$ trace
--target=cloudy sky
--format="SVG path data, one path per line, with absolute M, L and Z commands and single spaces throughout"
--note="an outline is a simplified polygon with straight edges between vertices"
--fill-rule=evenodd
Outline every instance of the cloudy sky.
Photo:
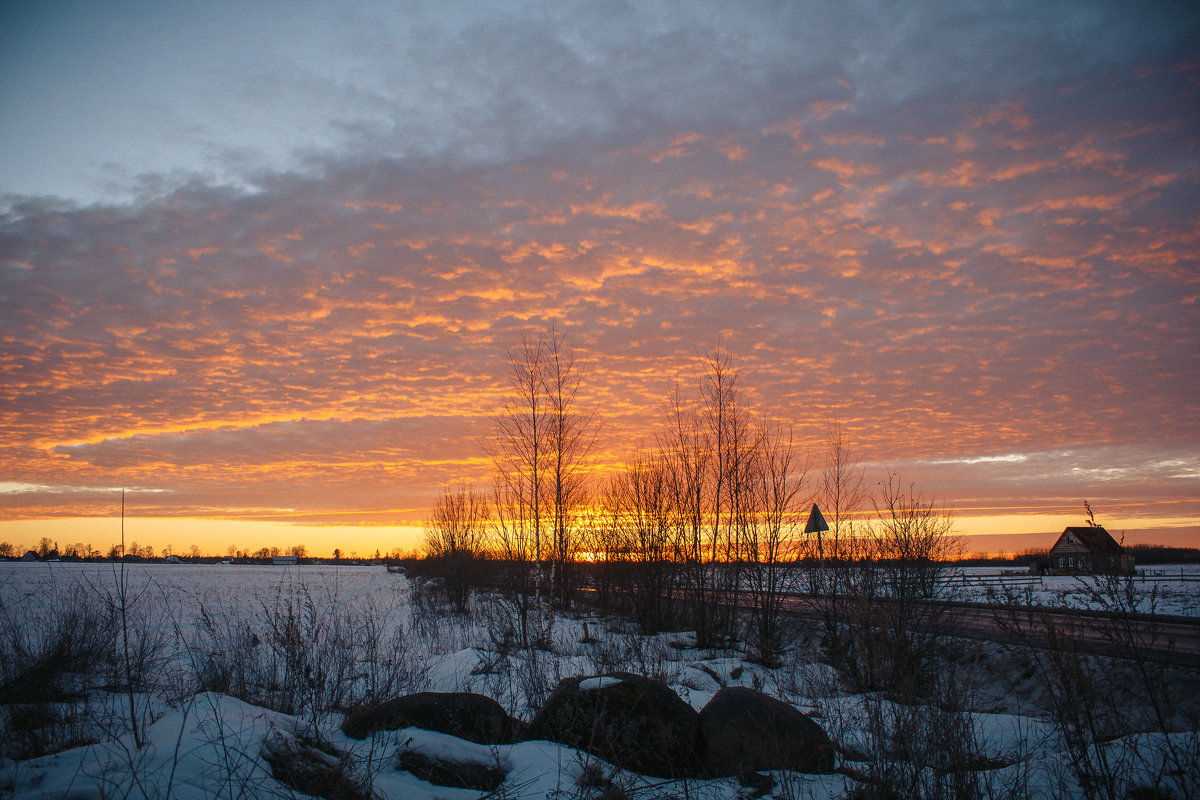
M 653 433 L 671 380 L 690 381 L 701 353 L 720 342 L 739 356 L 748 397 L 762 416 L 790 424 L 802 451 L 818 457 L 829 420 L 840 419 L 873 478 L 892 468 L 957 509 L 962 533 L 1037 532 L 1079 523 L 1085 497 L 1112 528 L 1200 541 L 1200 12 L 1191 2 L 507 2 L 311 3 L 47 2 L 0 9 L 0 539 L 31 545 L 42 532 L 107 548 L 122 486 L 133 517 L 158 520 L 142 539 L 187 546 L 165 519 L 191 519 L 186 537 L 223 546 L 235 534 L 193 520 L 242 521 L 239 546 L 304 541 L 324 551 L 335 532 L 364 551 L 395 546 L 398 525 L 419 524 L 445 482 L 487 477 L 479 442 L 501 397 L 504 343 L 557 323 L 588 374 L 583 395 L 604 421 L 599 460 L 610 465 Z

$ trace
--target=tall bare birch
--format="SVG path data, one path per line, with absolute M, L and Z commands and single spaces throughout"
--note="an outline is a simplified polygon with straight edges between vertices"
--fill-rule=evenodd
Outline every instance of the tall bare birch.
M 545 338 L 532 339 L 524 334 L 519 345 L 507 347 L 505 352 L 508 369 L 507 389 L 503 406 L 493 419 L 495 433 L 486 447 L 493 464 L 495 485 L 493 503 L 496 516 L 496 549 L 504 560 L 502 587 L 517 611 L 521 645 L 526 646 L 547 636 L 546 617 L 541 607 L 546 590 L 544 561 L 549 551 L 546 530 L 545 494 L 549 461 L 548 428 L 550 421 L 544 387 L 547 356 Z
M 594 411 L 582 408 L 578 394 L 584 375 L 577 366 L 573 352 L 567 347 L 563 333 L 552 326 L 541 339 L 544 357 L 540 384 L 546 401 L 547 504 L 550 515 L 552 587 L 556 600 L 563 605 L 570 603 L 575 577 L 574 563 L 580 549 L 580 511 L 588 505 L 589 458 L 597 435 Z
M 553 326 L 534 338 L 524 335 L 519 345 L 507 347 L 508 383 L 504 405 L 494 419 L 494 434 L 487 448 L 494 466 L 497 549 L 509 558 L 510 587 L 534 596 L 521 600 L 522 643 L 528 643 L 529 612 L 534 614 L 536 640 L 547 638 L 549 617 L 542 608 L 543 602 L 554 599 L 564 603 L 570 600 L 574 577 L 573 562 L 579 551 L 580 512 L 587 503 L 588 459 L 595 439 L 594 414 L 580 410 L 579 392 L 582 376 L 563 334 Z M 523 576 L 515 574 L 525 564 L 529 574 Z

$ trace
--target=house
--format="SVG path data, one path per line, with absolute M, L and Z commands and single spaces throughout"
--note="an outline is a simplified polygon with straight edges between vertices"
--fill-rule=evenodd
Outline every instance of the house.
M 1068 573 L 1102 573 L 1133 574 L 1133 557 L 1100 525 L 1077 527 L 1067 527 L 1059 537 L 1048 553 L 1047 561 L 1040 564 L 1040 571 Z
M 296 565 L 298 562 L 298 557 L 295 555 L 279 555 L 273 557 L 273 564 L 278 565 Z

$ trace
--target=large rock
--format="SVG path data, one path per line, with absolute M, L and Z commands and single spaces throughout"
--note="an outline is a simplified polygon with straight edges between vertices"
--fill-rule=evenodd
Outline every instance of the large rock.
M 364 707 L 350 712 L 343 721 L 342 730 L 349 736 L 362 739 L 380 730 L 393 730 L 411 726 L 446 734 L 481 744 L 507 744 L 513 741 L 516 724 L 495 700 L 479 694 L 462 692 L 452 693 L 421 692 L 396 698 L 377 705 Z
M 787 770 L 809 773 L 830 773 L 834 766 L 834 749 L 831 741 L 821 727 L 806 715 L 789 705 L 760 692 L 745 687 L 727 687 L 719 690 L 699 714 L 700 732 L 704 747 L 703 761 L 705 772 L 712 776 L 741 776 L 761 770 Z
M 697 774 L 696 746 L 698 726 L 698 714 L 664 683 L 628 673 L 618 672 L 584 679 L 570 678 L 562 680 L 532 721 L 528 733 L 529 739 L 545 739 L 586 751 L 631 771 L 662 778 L 688 777 Z

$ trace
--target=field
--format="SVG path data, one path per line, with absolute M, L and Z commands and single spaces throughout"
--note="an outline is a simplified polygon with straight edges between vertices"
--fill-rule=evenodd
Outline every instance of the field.
M 357 741 L 338 730 L 345 709 L 416 691 L 472 691 L 494 698 L 513 716 L 528 720 L 562 677 L 628 671 L 660 679 L 698 710 L 723 686 L 752 686 L 810 713 L 837 743 L 839 771 L 826 775 L 773 772 L 767 793 L 779 798 L 904 797 L 1067 797 L 1184 796 L 1197 788 L 1200 735 L 1197 676 L 1190 670 L 1135 659 L 1107 661 L 1064 650 L 1051 659 L 1030 648 L 961 641 L 944 634 L 926 641 L 935 679 L 920 697 L 864 687 L 825 659 L 819 630 L 789 628 L 785 658 L 774 669 L 753 663 L 742 649 L 697 649 L 688 631 L 641 635 L 626 621 L 580 612 L 554 615 L 542 647 L 515 647 L 510 637 L 513 609 L 498 597 L 475 595 L 468 614 L 452 614 L 428 584 L 374 567 L 133 565 L 8 563 L 0 565 L 4 734 L 0 792 L 18 797 L 303 797 L 273 775 L 279 755 L 319 741 L 336 769 L 363 796 L 398 798 L 468 798 L 482 792 L 433 785 L 395 767 L 399 749 L 498 763 L 507 775 L 494 797 L 745 797 L 754 792 L 734 779 L 665 781 L 627 773 L 573 749 L 543 741 L 488 747 L 410 728 Z M 1200 586 L 1197 569 L 1170 567 L 1153 580 L 1128 585 L 1140 610 L 1197 615 Z M 1096 593 L 1078 579 L 1057 577 L 1008 587 L 1035 602 L 1080 608 Z M 974 569 L 958 594 L 983 601 L 1004 576 Z
M 1096 581 L 1090 577 L 1062 575 L 1046 576 L 1030 576 L 1005 567 L 970 567 L 953 578 L 959 599 L 985 602 L 996 599 L 1007 589 L 1020 601 L 1031 605 L 1058 606 L 1086 609 L 1095 607 L 1094 600 Z M 1200 565 L 1184 564 L 1139 566 L 1135 584 L 1138 588 L 1138 612 L 1190 616 L 1200 616 Z

